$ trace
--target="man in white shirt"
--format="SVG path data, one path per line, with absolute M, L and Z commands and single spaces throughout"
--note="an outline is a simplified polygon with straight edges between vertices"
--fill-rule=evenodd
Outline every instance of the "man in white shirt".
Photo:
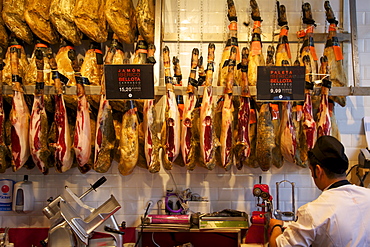
M 335 247 L 361 247 L 370 246 L 370 189 L 365 188 L 350 184 L 346 178 L 346 171 L 348 168 L 348 160 L 343 146 L 338 140 L 331 136 L 323 136 L 318 138 L 314 147 L 309 153 L 309 157 L 311 174 L 316 185 L 323 192 L 317 199 L 300 207 L 297 213 L 297 220 L 288 225 L 284 231 L 282 220 L 270 219 L 270 247 L 292 246 Z

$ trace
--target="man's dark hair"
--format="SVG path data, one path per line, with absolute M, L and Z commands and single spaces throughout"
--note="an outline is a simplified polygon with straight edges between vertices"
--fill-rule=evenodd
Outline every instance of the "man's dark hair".
M 322 168 L 326 168 L 329 173 L 327 173 L 329 178 L 334 177 L 339 177 L 343 176 L 348 168 L 349 163 L 345 151 L 344 147 L 341 142 L 339 142 L 336 138 L 332 136 L 325 135 L 318 138 L 313 148 L 308 152 L 309 154 L 311 164 L 315 167 L 316 164 L 319 164 Z M 335 175 L 331 175 L 330 173 L 335 173 Z
M 316 165 L 319 165 L 324 171 L 327 177 L 330 179 L 341 177 L 346 175 L 345 171 L 344 173 L 342 173 L 338 174 L 331 171 L 320 163 L 320 162 L 312 152 L 308 152 L 308 156 L 309 164 L 313 169 L 314 177 L 316 177 Z

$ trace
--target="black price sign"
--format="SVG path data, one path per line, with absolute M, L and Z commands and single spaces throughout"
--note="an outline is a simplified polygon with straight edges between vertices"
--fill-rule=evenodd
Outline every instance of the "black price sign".
M 133 64 L 127 64 L 125 65 L 104 65 L 105 76 L 106 92 L 106 98 L 110 100 L 133 99 L 154 99 L 154 84 L 153 65 Z
M 305 66 L 258 66 L 257 83 L 257 100 L 266 101 L 296 100 L 299 101 L 304 100 L 305 73 Z

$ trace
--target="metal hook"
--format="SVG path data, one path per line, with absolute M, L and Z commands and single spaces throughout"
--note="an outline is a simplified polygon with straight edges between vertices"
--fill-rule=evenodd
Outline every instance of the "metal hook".
M 354 95 L 354 91 L 355 89 L 352 85 L 348 88 L 350 89 L 349 95 Z

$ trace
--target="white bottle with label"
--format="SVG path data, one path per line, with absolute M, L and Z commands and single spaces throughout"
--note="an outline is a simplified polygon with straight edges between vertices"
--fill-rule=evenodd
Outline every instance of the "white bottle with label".
M 0 179 L 0 211 L 12 211 L 12 204 L 13 198 L 12 200 L 13 194 L 13 189 L 15 181 L 14 181 L 10 179 Z
M 24 180 L 20 182 L 18 182 L 14 185 L 13 196 L 13 202 L 12 207 L 13 211 L 17 212 L 18 213 L 28 213 L 34 210 L 34 198 L 33 185 L 31 181 L 28 181 L 28 175 L 24 175 Z

